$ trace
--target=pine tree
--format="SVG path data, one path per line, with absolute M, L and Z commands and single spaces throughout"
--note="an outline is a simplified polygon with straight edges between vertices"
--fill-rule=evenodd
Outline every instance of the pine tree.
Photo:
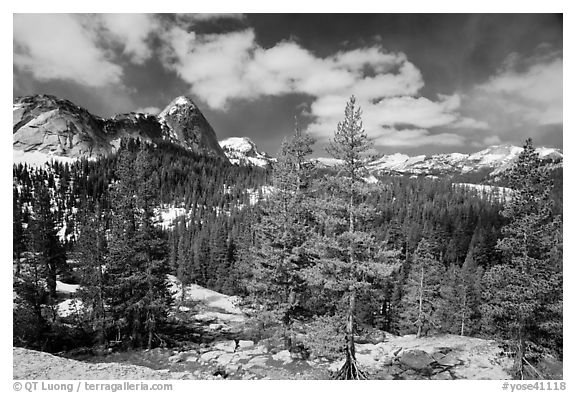
M 335 168 L 339 173 L 335 176 L 326 176 L 320 185 L 320 196 L 315 208 L 316 220 L 320 223 L 319 234 L 314 240 L 318 259 L 308 273 L 307 280 L 312 284 L 319 285 L 347 302 L 345 313 L 345 346 L 346 361 L 336 375 L 336 379 L 365 379 L 366 377 L 358 367 L 355 354 L 356 314 L 356 302 L 358 291 L 364 291 L 370 287 L 370 280 L 387 277 L 392 271 L 394 266 L 394 260 L 389 254 L 382 252 L 382 248 L 371 233 L 365 230 L 367 224 L 375 214 L 374 208 L 363 201 L 371 191 L 376 191 L 362 179 L 366 174 L 366 153 L 371 145 L 367 135 L 362 126 L 360 109 L 356 109 L 354 95 L 346 105 L 343 121 L 339 123 L 328 150 L 330 154 L 342 163 Z
M 145 345 L 150 348 L 159 329 L 166 319 L 168 309 L 171 299 L 167 286 L 166 276 L 168 269 L 166 241 L 162 238 L 158 230 L 153 224 L 153 209 L 156 200 L 157 180 L 152 167 L 147 146 L 141 146 L 136 154 L 126 149 L 121 150 L 117 170 L 119 179 L 113 193 L 113 201 L 112 234 L 110 242 L 110 263 L 106 274 L 108 290 L 107 302 L 116 325 L 118 340 L 127 340 L 130 345 L 139 347 Z
M 433 248 L 430 242 L 426 239 L 422 239 L 419 243 L 411 262 L 402 300 L 402 308 L 401 317 L 404 321 L 406 327 L 409 331 L 415 332 L 418 338 L 431 328 L 440 329 L 439 311 L 441 297 L 440 290 L 445 272 L 444 266 L 440 263 L 434 255 Z
M 510 221 L 502 230 L 503 238 L 499 240 L 497 247 L 503 254 L 503 263 L 493 267 L 485 273 L 485 286 L 483 311 L 487 326 L 492 327 L 514 342 L 515 350 L 515 359 L 512 373 L 514 378 L 523 379 L 525 375 L 524 368 L 530 356 L 529 343 L 540 345 L 556 350 L 561 349 L 562 325 L 562 264 L 557 251 L 561 246 L 561 216 L 552 215 L 553 203 L 551 196 L 552 180 L 549 167 L 540 160 L 529 138 L 514 166 L 508 174 L 508 179 L 513 190 L 512 197 L 505 205 L 502 215 Z
M 106 297 L 105 274 L 108 250 L 106 236 L 108 216 L 104 211 L 97 205 L 93 213 L 87 207 L 79 228 L 80 234 L 76 247 L 80 273 L 80 285 L 79 296 L 85 306 L 84 309 L 89 313 L 88 318 L 92 329 L 96 335 L 95 340 L 97 344 L 102 346 L 106 345 L 108 322 L 105 301 Z
M 282 325 L 285 348 L 292 349 L 291 326 L 295 316 L 295 310 L 299 303 L 305 284 L 301 271 L 310 263 L 306 243 L 310 237 L 311 229 L 308 222 L 310 217 L 309 186 L 313 166 L 305 160 L 312 152 L 313 139 L 302 133 L 296 125 L 294 136 L 283 141 L 278 160 L 273 169 L 273 179 L 274 191 L 261 208 L 261 221 L 255 227 L 257 243 L 253 249 L 254 261 L 252 268 L 253 277 L 251 291 L 258 303 L 264 306 L 263 317 L 274 319 Z
M 24 239 L 23 218 L 22 205 L 20 196 L 17 188 L 13 186 L 13 260 L 16 266 L 14 274 L 16 277 L 20 275 L 21 268 L 21 264 L 20 259 L 25 248 Z
M 54 216 L 52 209 L 52 198 L 49 190 L 43 183 L 37 183 L 35 189 L 35 201 L 33 205 L 33 213 L 28 226 L 28 249 L 40 262 L 43 266 L 43 278 L 45 278 L 51 304 L 56 300 L 56 284 L 57 274 L 60 268 L 65 264 L 66 260 L 65 250 L 58 239 Z
M 440 325 L 442 326 L 442 330 L 450 333 L 463 335 L 477 332 L 474 326 L 476 326 L 479 315 L 479 308 L 481 300 L 481 285 L 482 270 L 476 266 L 471 254 L 469 254 L 465 262 L 461 268 L 454 264 L 449 266 L 447 273 L 441 284 L 441 298 L 439 312 Z

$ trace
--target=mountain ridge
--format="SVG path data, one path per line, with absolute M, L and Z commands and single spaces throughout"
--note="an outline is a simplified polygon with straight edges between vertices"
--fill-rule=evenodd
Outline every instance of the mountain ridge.
M 133 137 L 152 142 L 168 141 L 190 150 L 198 150 L 227 160 L 217 141 L 215 132 L 198 108 L 189 97 L 178 97 L 167 106 L 162 117 L 136 112 L 117 114 L 109 118 L 103 118 L 92 114 L 87 110 L 67 100 L 50 95 L 33 95 L 13 98 L 13 140 L 14 160 L 26 161 L 34 155 L 38 160 L 87 158 L 94 159 L 111 154 L 119 147 L 121 137 Z M 179 105 L 174 104 L 179 99 Z
M 442 176 L 446 175 L 465 174 L 485 170 L 489 171 L 489 176 L 496 176 L 512 166 L 524 148 L 510 144 L 503 144 L 490 146 L 480 151 L 469 154 L 456 152 L 432 155 L 424 155 L 410 156 L 400 153 L 379 156 L 371 160 L 367 164 L 368 171 L 372 174 L 398 174 Z M 536 147 L 536 151 L 542 160 L 546 160 L 559 164 L 564 159 L 561 149 L 545 147 Z M 314 160 L 324 167 L 330 167 L 339 164 L 337 159 L 320 157 Z

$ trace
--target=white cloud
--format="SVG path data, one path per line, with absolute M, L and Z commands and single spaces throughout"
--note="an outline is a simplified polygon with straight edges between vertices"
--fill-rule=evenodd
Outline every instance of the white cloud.
M 401 53 L 388 53 L 377 47 L 358 49 L 348 52 L 342 52 L 323 58 L 317 56 L 293 42 L 280 42 L 269 48 L 264 48 L 256 44 L 254 30 L 248 29 L 242 31 L 217 35 L 197 35 L 178 26 L 174 26 L 162 35 L 168 48 L 164 57 L 165 64 L 176 72 L 191 85 L 191 91 L 207 102 L 212 108 L 223 109 L 230 100 L 241 98 L 253 99 L 265 95 L 279 95 L 291 93 L 302 93 L 317 97 L 355 93 L 359 97 L 374 99 L 399 95 L 416 94 L 423 85 L 422 77 L 418 69 Z M 365 72 L 365 66 L 377 73 L 372 76 Z
M 461 125 L 472 128 L 485 128 L 485 124 L 459 115 L 460 99 L 459 95 L 445 96 L 441 94 L 436 102 L 423 97 L 417 97 L 406 96 L 385 98 L 378 102 L 362 99 L 357 99 L 357 104 L 362 110 L 363 126 L 369 136 L 374 140 L 376 145 L 385 146 L 419 146 L 428 145 L 459 146 L 464 143 L 465 137 L 450 132 L 432 133 L 427 129 L 436 127 L 457 128 L 452 125 Z M 343 96 L 326 96 L 318 98 L 311 104 L 310 113 L 316 117 L 308 131 L 320 139 L 327 139 L 331 138 L 338 122 L 342 120 L 344 110 L 348 97 Z M 406 129 L 397 129 L 399 125 Z
M 392 128 L 390 129 L 383 129 L 379 136 L 374 139 L 374 143 L 376 146 L 399 147 L 417 147 L 429 145 L 446 146 L 462 146 L 465 142 L 465 138 L 461 135 L 450 133 L 445 133 L 433 134 L 429 131 L 425 129 L 415 129 L 397 130 Z
M 152 51 L 147 41 L 150 34 L 159 28 L 159 22 L 150 14 L 99 14 L 97 17 L 105 30 L 111 35 L 111 39 L 123 45 L 124 53 L 128 55 L 134 63 L 141 64 L 152 56 Z
M 472 118 L 465 117 L 461 117 L 460 119 L 448 125 L 451 128 L 469 129 L 474 130 L 486 130 L 490 128 L 490 127 L 486 122 L 477 120 Z
M 483 140 L 484 145 L 497 145 L 502 143 L 502 142 L 499 136 L 495 135 L 487 137 Z
M 140 113 L 144 113 L 148 114 L 155 115 L 159 114 L 161 111 L 161 109 L 157 107 L 151 106 L 149 107 L 141 107 L 136 109 L 135 112 Z
M 459 101 L 458 96 L 444 97 L 435 102 L 423 97 L 402 96 L 385 99 L 376 104 L 374 110 L 370 111 L 369 115 L 374 117 L 373 121 L 387 125 L 409 124 L 423 128 L 429 128 L 447 125 L 455 121 L 458 118 L 454 111 L 458 107 L 454 107 L 454 100 Z
M 165 50 L 163 58 L 165 65 L 176 72 L 182 79 L 191 85 L 191 90 L 214 108 L 222 108 L 230 98 L 248 98 L 252 96 L 251 87 L 244 82 L 245 65 L 249 58 L 249 54 L 254 45 L 254 33 L 250 30 L 218 35 L 208 35 L 198 36 L 193 32 L 188 32 L 179 27 L 174 27 L 163 34 L 163 38 L 169 45 Z
M 111 61 L 109 53 L 95 44 L 98 37 L 91 29 L 87 29 L 82 23 L 82 18 L 68 14 L 14 14 L 14 66 L 29 72 L 38 80 L 43 81 L 54 79 L 70 80 L 92 87 L 108 85 L 120 82 L 122 68 Z
M 164 64 L 175 72 L 190 85 L 190 91 L 198 96 L 214 109 L 225 109 L 233 99 L 254 99 L 264 96 L 277 96 L 294 93 L 305 94 L 314 97 L 308 113 L 314 119 L 308 130 L 321 140 L 326 140 L 332 137 L 336 124 L 342 119 L 344 107 L 350 95 L 354 94 L 363 110 L 364 129 L 381 145 L 418 146 L 425 144 L 461 145 L 464 138 L 452 133 L 432 133 L 426 129 L 435 127 L 486 128 L 487 124 L 459 115 L 460 95 L 441 96 L 434 100 L 417 95 L 424 84 L 421 72 L 403 53 L 388 52 L 378 46 L 342 51 L 328 57 L 320 57 L 294 42 L 284 41 L 266 49 L 256 42 L 254 31 L 250 29 L 218 35 L 199 35 L 176 24 L 165 31 L 162 36 L 167 48 L 162 57 Z M 409 130 L 396 130 L 396 125 L 401 125 Z
M 523 62 L 518 56 L 511 56 L 506 60 L 504 69 L 485 83 L 478 86 L 476 90 L 477 99 L 481 99 L 491 102 L 510 115 L 515 117 L 517 121 L 522 121 L 540 125 L 559 124 L 563 123 L 563 68 L 562 59 L 558 57 L 529 59 Z M 532 63 L 526 66 L 522 63 Z

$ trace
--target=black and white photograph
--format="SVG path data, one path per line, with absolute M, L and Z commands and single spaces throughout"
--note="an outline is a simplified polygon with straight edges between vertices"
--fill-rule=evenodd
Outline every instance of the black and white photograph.
M 426 387 L 452 380 L 491 380 L 493 391 L 540 390 L 570 391 L 564 364 L 563 197 L 563 13 L 334 13 L 327 4 L 321 13 L 13 13 L 12 260 L 12 348 L 13 391 L 163 390 L 194 391 L 194 380 L 377 380 L 403 387 L 402 381 L 426 381 Z

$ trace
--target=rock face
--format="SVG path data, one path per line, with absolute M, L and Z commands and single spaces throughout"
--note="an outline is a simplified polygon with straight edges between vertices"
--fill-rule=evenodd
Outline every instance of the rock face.
M 114 138 L 105 132 L 105 120 L 92 115 L 86 110 L 75 105 L 67 100 L 62 100 L 52 96 L 42 95 L 15 98 L 13 105 L 13 149 L 28 152 L 39 152 L 57 156 L 72 157 L 95 157 L 106 154 L 110 151 L 110 141 Z
M 190 150 L 201 151 L 227 159 L 218 143 L 213 129 L 193 102 L 188 98 L 179 98 L 169 105 L 158 118 L 152 115 L 137 113 L 120 114 L 108 119 L 104 119 L 94 115 L 69 101 L 48 95 L 35 95 L 15 98 L 13 104 L 13 148 L 25 162 L 27 154 L 44 154 L 46 159 L 62 157 L 67 158 L 95 158 L 108 155 L 117 149 L 122 137 L 133 137 L 152 142 L 169 141 Z
M 204 116 L 192 100 L 188 97 L 184 96 L 180 96 L 175 99 L 158 115 L 158 119 L 161 124 L 165 134 L 172 140 L 185 147 L 192 149 L 206 149 L 223 158 L 226 157 L 217 140 L 215 132 Z
M 264 152 L 260 152 L 254 142 L 250 139 L 246 137 L 232 137 L 221 141 L 219 143 L 231 163 L 240 165 L 266 167 L 270 166 L 272 162 L 276 160 Z

